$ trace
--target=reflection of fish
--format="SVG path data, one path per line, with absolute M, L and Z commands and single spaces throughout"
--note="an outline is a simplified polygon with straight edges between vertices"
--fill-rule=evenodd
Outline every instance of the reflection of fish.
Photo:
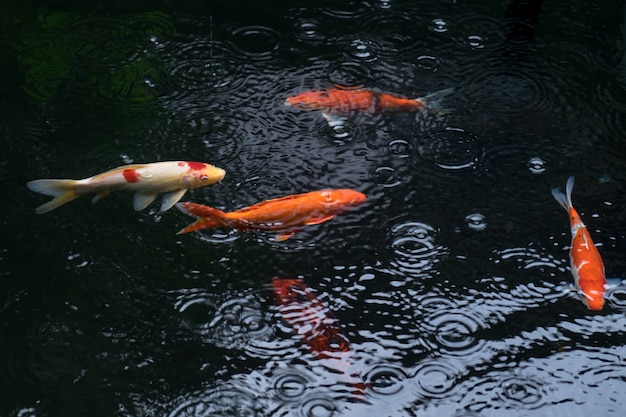
M 134 191 L 134 210 L 141 210 L 148 206 L 156 197 L 160 193 L 168 193 L 163 199 L 160 211 L 166 211 L 178 201 L 188 189 L 193 189 L 213 184 L 223 179 L 225 171 L 212 165 L 199 162 L 168 161 L 153 163 L 121 166 L 89 178 L 79 180 L 67 179 L 42 179 L 31 181 L 27 183 L 28 188 L 36 192 L 55 197 L 51 201 L 36 208 L 36 213 L 46 213 L 84 194 L 97 193 L 91 202 L 95 202 L 108 195 L 111 191 L 122 190 Z
M 606 282 L 604 266 L 601 256 L 595 246 L 587 229 L 579 215 L 572 205 L 571 194 L 574 184 L 574 177 L 570 177 L 567 182 L 566 187 L 566 194 L 564 194 L 558 189 L 553 189 L 552 193 L 557 202 L 568 211 L 570 219 L 572 238 L 570 253 L 571 270 L 576 285 L 583 295 L 582 300 L 585 305 L 591 310 L 602 310 L 604 303 L 604 294 L 606 287 Z
M 333 368 L 350 378 L 346 381 L 354 388 L 353 393 L 361 398 L 364 394 L 365 384 L 349 371 L 353 364 L 348 355 L 350 348 L 348 341 L 343 335 L 337 322 L 328 309 L 305 283 L 302 279 L 291 279 L 274 277 L 272 285 L 276 300 L 283 318 L 294 328 L 311 350 L 318 358 L 330 360 Z
M 323 90 L 317 90 L 304 92 L 286 99 L 285 105 L 307 110 L 321 110 L 324 116 L 329 122 L 338 115 L 345 115 L 356 111 L 371 114 L 375 114 L 385 110 L 400 111 L 437 110 L 439 100 L 443 97 L 452 93 L 452 89 L 442 90 L 420 98 L 413 99 L 364 88 L 339 87 Z
M 340 214 L 350 207 L 357 206 L 365 202 L 366 196 L 360 192 L 348 189 L 340 189 L 334 190 L 328 189 L 263 201 L 249 207 L 232 212 L 225 212 L 203 205 L 187 202 L 176 205 L 184 212 L 200 219 L 183 229 L 179 233 L 185 233 L 206 228 L 225 227 L 235 228 L 241 231 L 252 230 L 278 231 L 277 241 L 283 241 L 299 231 L 303 226 L 319 224 L 332 219 L 335 215 Z

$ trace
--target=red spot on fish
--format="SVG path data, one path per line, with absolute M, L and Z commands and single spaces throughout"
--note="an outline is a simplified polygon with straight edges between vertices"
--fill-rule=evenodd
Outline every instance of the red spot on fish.
M 195 170 L 201 170 L 205 169 L 206 164 L 201 162 L 186 162 L 187 165 L 190 169 Z
M 135 169 L 124 169 L 122 173 L 125 179 L 128 183 L 133 183 L 139 181 L 139 176 Z

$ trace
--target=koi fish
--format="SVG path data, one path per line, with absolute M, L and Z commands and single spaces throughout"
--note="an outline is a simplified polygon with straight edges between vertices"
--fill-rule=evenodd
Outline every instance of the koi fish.
M 301 194 L 293 195 L 264 201 L 233 212 L 225 212 L 206 206 L 189 202 L 178 203 L 177 207 L 185 213 L 200 218 L 177 233 L 181 234 L 207 228 L 226 227 L 238 229 L 239 231 L 258 230 L 278 232 L 276 241 L 283 241 L 295 234 L 307 225 L 320 224 L 329 220 L 351 208 L 359 205 L 365 202 L 366 196 L 360 192 L 348 189 L 328 189 Z
M 427 110 L 444 111 L 439 108 L 439 102 L 443 97 L 452 93 L 454 89 L 446 89 L 418 98 L 413 99 L 365 88 L 339 87 L 323 90 L 316 90 L 304 92 L 286 99 L 285 105 L 305 110 L 321 110 L 324 117 L 330 123 L 344 115 L 354 112 L 362 112 L 368 114 L 376 114 L 386 110 L 404 112 Z
M 605 271 L 603 262 L 600 253 L 594 244 L 586 227 L 579 215 L 572 205 L 571 195 L 574 184 L 574 178 L 573 176 L 568 179 L 566 186 L 566 194 L 563 194 L 558 188 L 552 189 L 552 194 L 559 204 L 569 213 L 572 238 L 570 253 L 571 272 L 574 278 L 575 285 L 582 295 L 581 299 L 586 306 L 591 310 L 602 310 L 604 303 L 604 295 L 607 282 L 605 276 Z
M 329 360 L 333 368 L 339 371 L 347 378 L 346 382 L 354 389 L 353 394 L 359 398 L 363 396 L 366 384 L 358 378 L 358 374 L 351 372 L 353 365 L 348 354 L 350 350 L 349 342 L 341 332 L 339 324 L 330 311 L 306 284 L 302 279 L 290 279 L 274 277 L 272 284 L 274 294 L 282 316 L 296 331 L 303 339 L 312 353 L 321 359 Z
M 125 165 L 88 178 L 79 180 L 67 179 L 41 179 L 28 182 L 27 187 L 33 191 L 46 195 L 55 197 L 54 199 L 36 208 L 36 212 L 40 214 L 48 212 L 85 194 L 98 193 L 92 200 L 94 203 L 107 196 L 111 191 L 122 190 L 135 191 L 133 205 L 136 211 L 142 210 L 152 203 L 159 193 L 167 193 L 163 198 L 160 210 L 165 211 L 172 207 L 189 190 L 213 184 L 222 180 L 225 175 L 225 170 L 209 164 L 199 162 L 167 161 L 147 164 Z

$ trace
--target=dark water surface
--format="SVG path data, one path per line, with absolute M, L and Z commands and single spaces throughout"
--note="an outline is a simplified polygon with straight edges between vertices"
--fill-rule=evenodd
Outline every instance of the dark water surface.
M 474 416 L 626 416 L 626 287 L 611 289 L 602 312 L 590 312 L 566 286 L 570 283 L 568 218 L 549 192 L 575 175 L 574 201 L 603 256 L 608 276 L 625 278 L 626 82 L 624 3 L 620 2 L 458 1 L 373 0 L 313 2 L 156 2 L 85 5 L 64 0 L 35 4 L 8 2 L 0 7 L 0 108 L 2 236 L 0 240 L 0 416 Z M 212 163 L 228 171 L 222 183 L 189 192 L 184 199 L 231 211 L 270 198 L 324 188 L 353 188 L 367 194 L 367 204 L 324 224 L 309 227 L 281 244 L 269 233 L 239 233 L 223 229 L 178 236 L 174 233 L 193 220 L 175 209 L 159 214 L 157 205 L 134 213 L 130 193 L 116 193 L 92 206 L 86 196 L 43 216 L 33 210 L 49 198 L 28 191 L 25 182 L 38 178 L 84 178 L 120 165 L 161 160 L 198 160 Z M 282 104 L 290 94 L 334 85 L 365 86 L 415 98 L 447 87 L 456 89 L 442 104 L 453 111 L 441 114 L 391 113 L 350 116 L 342 125 L 330 127 L 318 112 L 297 111 Z M 273 277 L 301 277 L 337 321 L 350 347 L 341 370 L 335 360 L 316 356 L 280 314 L 270 285 Z

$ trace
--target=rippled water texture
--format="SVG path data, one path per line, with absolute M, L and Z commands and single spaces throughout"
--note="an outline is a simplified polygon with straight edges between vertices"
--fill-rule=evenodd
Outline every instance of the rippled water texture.
M 259 2 L 153 2 L 147 5 L 111 1 L 94 8 L 75 1 L 0 6 L 1 110 L 3 221 L 0 255 L 0 416 L 303 416 L 483 417 L 494 416 L 626 416 L 626 284 L 609 287 L 603 311 L 588 311 L 571 285 L 568 216 L 549 192 L 576 176 L 572 199 L 604 259 L 607 277 L 626 278 L 624 217 L 626 81 L 624 11 L 621 2 L 546 2 L 530 0 L 482 0 L 478 2 L 401 0 Z M 175 209 L 159 214 L 157 204 L 135 213 L 130 193 L 117 192 L 93 205 L 85 196 L 42 216 L 33 211 L 48 198 L 27 190 L 25 182 L 38 178 L 84 178 L 120 165 L 162 160 L 204 160 L 228 171 L 221 183 L 188 192 L 183 199 L 231 212 L 273 198 L 327 188 L 353 188 L 367 195 L 366 203 L 325 222 L 307 226 L 283 243 L 272 233 L 217 228 L 176 236 L 193 219 Z M 293 94 L 336 87 L 365 88 L 415 98 L 446 89 L 455 89 L 427 111 L 348 113 L 327 121 L 321 111 L 296 109 L 283 104 Z M 302 287 L 282 306 L 272 287 L 273 277 L 298 279 Z

